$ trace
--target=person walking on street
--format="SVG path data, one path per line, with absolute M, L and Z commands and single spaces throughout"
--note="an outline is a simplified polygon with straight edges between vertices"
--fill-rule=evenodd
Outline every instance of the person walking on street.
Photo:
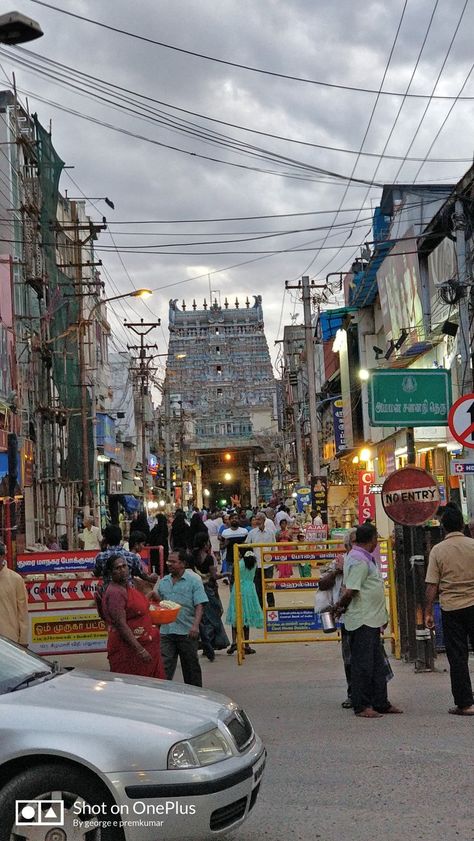
M 430 551 L 426 580 L 425 624 L 430 629 L 434 629 L 433 603 L 439 592 L 444 639 L 450 669 L 451 687 L 456 707 L 450 708 L 448 713 L 465 716 L 474 716 L 474 699 L 469 669 L 469 642 L 474 652 L 474 539 L 463 535 L 464 524 L 462 513 L 456 506 L 448 504 L 441 518 L 441 524 L 446 534 L 445 539 Z
M 222 530 L 220 537 L 224 544 L 226 553 L 224 563 L 223 561 L 221 572 L 232 574 L 234 563 L 234 546 L 237 544 L 243 544 L 246 540 L 248 533 L 247 529 L 239 525 L 239 516 L 236 510 L 229 512 L 229 519 L 228 526 Z
M 187 550 L 189 547 L 189 525 L 187 522 L 185 512 L 181 509 L 177 509 L 172 523 L 170 535 L 170 546 L 172 551 L 176 552 L 180 550 Z
M 200 636 L 203 648 L 203 653 L 212 663 L 215 659 L 215 651 L 227 648 L 229 641 L 222 622 L 223 608 L 219 595 L 217 580 L 222 579 L 222 575 L 218 573 L 215 563 L 215 559 L 211 551 L 211 546 L 208 534 L 198 533 L 195 538 L 194 546 L 191 555 L 187 560 L 187 566 L 200 576 L 209 602 L 203 606 L 203 614 L 200 626 Z
M 130 583 L 128 565 L 122 555 L 111 555 L 106 562 L 106 570 L 111 581 L 103 596 L 102 603 L 103 616 L 108 626 L 107 654 L 111 671 L 126 674 L 166 679 L 160 655 L 160 633 L 158 628 L 152 624 L 150 612 L 150 600 Z
M 8 568 L 6 561 L 6 552 L 5 545 L 0 542 L 0 634 L 25 647 L 28 643 L 28 619 L 27 596 L 25 585 L 22 577 L 16 572 Z
M 208 601 L 202 581 L 197 574 L 186 568 L 186 556 L 184 552 L 178 553 L 172 552 L 169 557 L 168 564 L 170 571 L 158 584 L 156 589 L 161 600 L 170 600 L 182 606 L 175 622 L 161 626 L 161 653 L 167 680 L 173 680 L 179 655 L 184 683 L 202 687 L 202 674 L 198 656 L 199 627 L 202 619 L 203 607 Z
M 267 544 L 276 544 L 275 532 L 272 521 L 267 518 L 265 512 L 261 511 L 255 516 L 256 527 L 251 530 L 245 540 L 245 543 L 254 544 L 258 543 Z M 257 559 L 257 569 L 254 581 L 258 599 L 263 609 L 263 604 L 262 581 L 261 577 L 262 557 L 261 548 L 258 547 L 253 550 Z M 266 580 L 272 579 L 274 572 L 274 565 L 268 565 L 264 567 L 263 574 Z M 275 598 L 273 592 L 267 592 L 267 607 L 275 607 Z M 270 526 L 266 525 L 270 522 Z
M 385 601 L 384 581 L 375 561 L 373 555 L 377 542 L 377 530 L 372 524 L 366 524 L 356 527 L 355 544 L 345 557 L 343 580 L 344 590 L 334 608 L 335 617 L 344 613 L 344 622 L 346 630 L 349 634 L 351 657 L 351 687 L 353 708 L 356 716 L 363 718 L 379 718 L 384 714 L 394 714 L 402 712 L 388 701 L 385 661 L 381 638 L 381 628 L 387 626 L 388 616 Z

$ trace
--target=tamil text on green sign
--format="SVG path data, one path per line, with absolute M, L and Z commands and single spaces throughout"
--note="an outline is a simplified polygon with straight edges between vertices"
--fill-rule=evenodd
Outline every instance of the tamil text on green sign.
M 442 426 L 448 424 L 448 415 L 451 404 L 451 386 L 450 373 L 446 370 L 401 369 L 397 370 L 373 370 L 369 382 L 369 414 L 371 426 L 405 427 L 420 426 Z

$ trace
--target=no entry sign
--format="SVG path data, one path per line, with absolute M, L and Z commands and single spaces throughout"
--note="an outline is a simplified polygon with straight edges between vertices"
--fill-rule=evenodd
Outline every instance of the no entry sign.
M 382 487 L 382 504 L 388 516 L 396 523 L 409 526 L 421 525 L 434 516 L 440 504 L 440 495 L 437 482 L 427 471 L 416 467 L 407 467 L 396 471 L 387 478 Z
M 448 418 L 448 424 L 451 432 L 457 441 L 465 447 L 474 449 L 474 393 L 470 393 L 458 399 L 453 405 L 450 410 Z

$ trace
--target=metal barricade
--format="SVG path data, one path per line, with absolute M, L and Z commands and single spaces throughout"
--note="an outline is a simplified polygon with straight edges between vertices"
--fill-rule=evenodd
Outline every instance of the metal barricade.
M 245 658 L 245 645 L 308 642 L 337 642 L 340 638 L 339 632 L 330 635 L 323 633 L 320 615 L 314 612 L 314 596 L 318 589 L 319 569 L 341 554 L 345 554 L 346 550 L 339 540 L 325 540 L 314 542 L 297 542 L 249 544 L 234 545 L 234 588 L 236 623 L 237 659 L 240 666 Z M 244 640 L 244 631 L 240 567 L 241 551 L 257 550 L 256 555 L 260 553 L 261 563 L 254 574 L 260 577 L 264 619 L 263 636 Z M 393 553 L 390 541 L 382 540 L 378 543 L 380 551 L 380 567 L 384 577 L 389 623 L 383 638 L 391 641 L 392 653 L 400 660 L 400 639 Z M 311 593 L 311 604 L 288 604 L 288 597 L 278 605 L 268 607 L 268 594 Z M 292 566 L 291 576 L 273 578 L 265 577 L 265 571 L 272 567 L 278 569 L 283 565 Z M 294 574 L 297 565 L 299 574 Z

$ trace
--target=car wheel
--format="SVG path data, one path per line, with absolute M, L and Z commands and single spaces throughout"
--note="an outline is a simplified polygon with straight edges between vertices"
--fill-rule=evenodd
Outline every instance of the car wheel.
M 98 780 L 90 774 L 74 767 L 51 763 L 31 768 L 17 775 L 0 790 L 0 841 L 122 841 L 124 837 L 120 824 L 120 815 L 112 815 L 110 809 L 114 804 L 110 794 Z M 104 803 L 99 814 L 92 814 L 90 808 Z M 105 819 L 115 825 L 103 827 L 100 822 Z M 48 804 L 40 801 L 60 801 Z

